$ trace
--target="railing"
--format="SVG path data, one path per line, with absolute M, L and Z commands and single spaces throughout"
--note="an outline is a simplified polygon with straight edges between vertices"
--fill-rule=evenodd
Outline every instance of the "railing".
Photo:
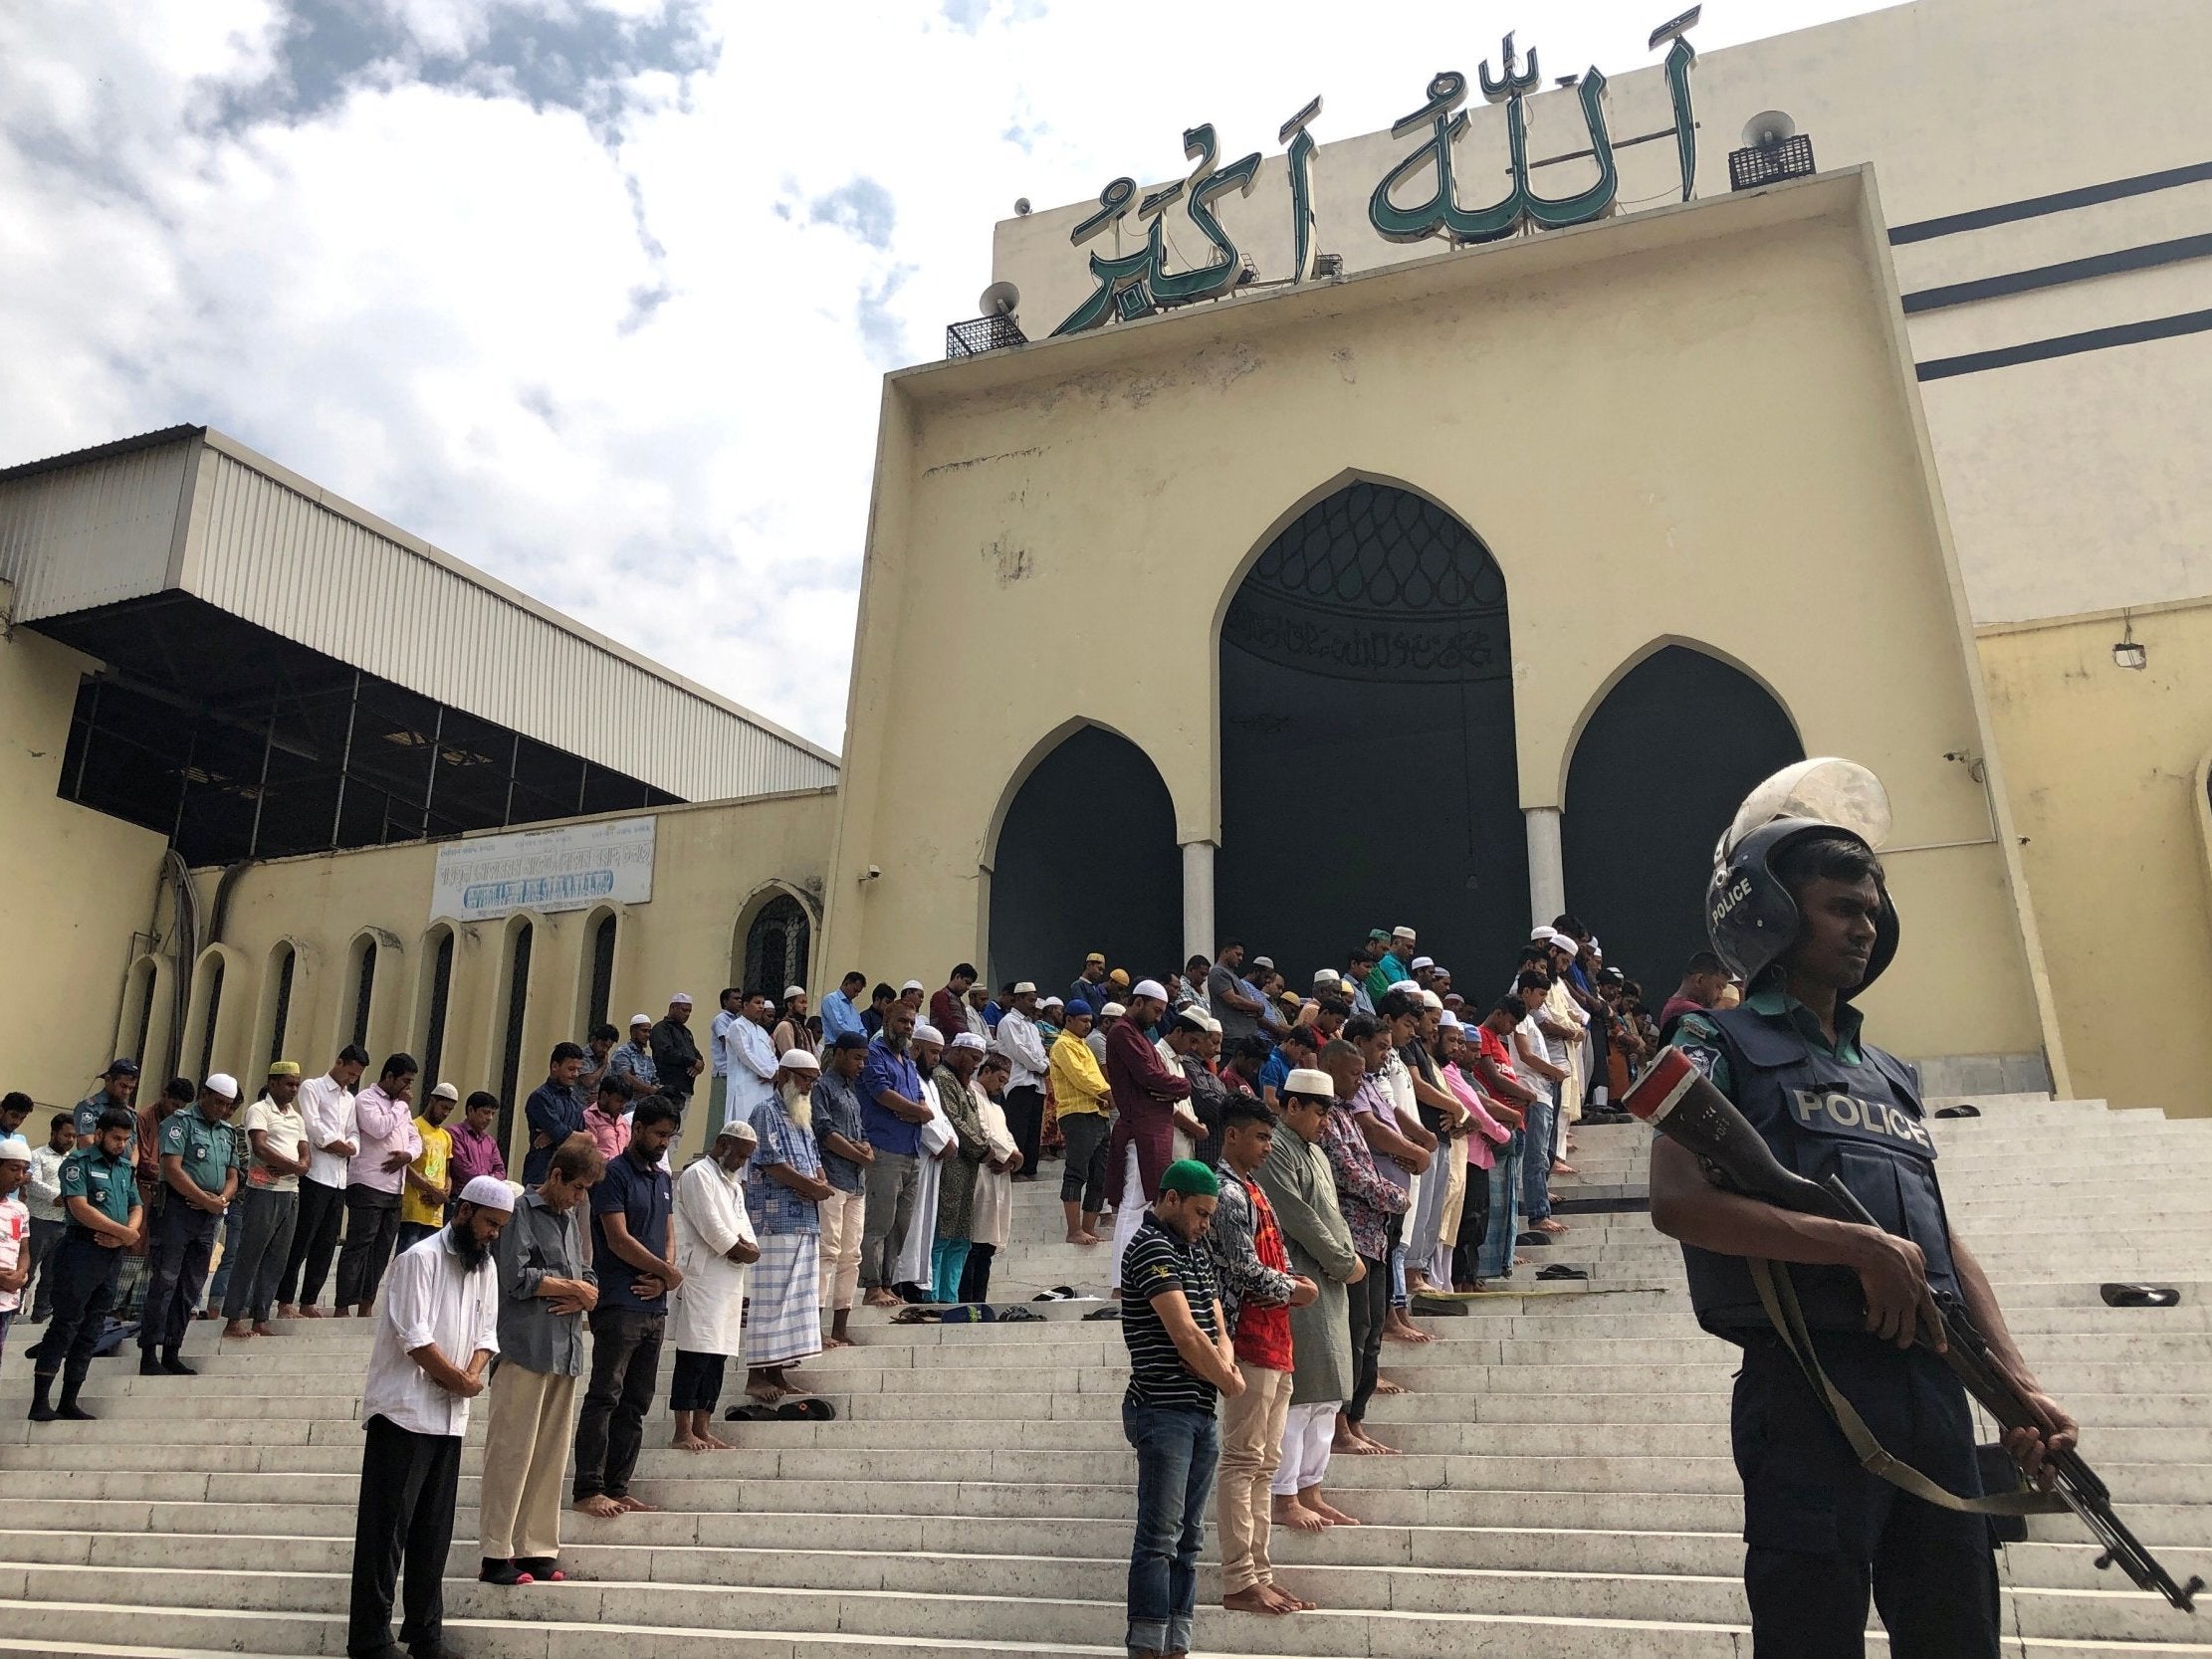
M 946 358 L 950 359 L 974 355 L 1003 347 L 1026 343 L 1026 336 L 1012 315 L 999 313 L 952 323 L 946 329 Z

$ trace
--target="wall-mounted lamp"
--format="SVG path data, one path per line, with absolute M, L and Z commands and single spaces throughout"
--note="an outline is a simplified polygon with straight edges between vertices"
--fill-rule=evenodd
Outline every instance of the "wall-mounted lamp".
M 2113 663 L 2121 669 L 2140 671 L 2146 669 L 2147 655 L 2145 646 L 2133 640 L 2132 633 L 2131 611 L 2123 611 L 2124 624 L 2123 639 L 2111 647 Z

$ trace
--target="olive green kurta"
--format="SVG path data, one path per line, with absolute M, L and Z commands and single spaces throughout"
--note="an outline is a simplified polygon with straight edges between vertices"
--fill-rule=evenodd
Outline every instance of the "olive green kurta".
M 939 1239 L 969 1240 L 978 1170 L 990 1154 L 982 1120 L 967 1086 L 947 1067 L 940 1065 L 934 1072 L 941 1107 L 957 1137 L 957 1147 L 941 1166 L 936 1232 Z
M 1320 1293 L 1312 1304 L 1290 1310 L 1294 1356 L 1291 1404 L 1347 1401 L 1352 1396 L 1354 1371 L 1346 1282 L 1360 1260 L 1337 1202 L 1334 1179 L 1325 1152 L 1279 1126 L 1268 1155 L 1253 1176 L 1272 1205 L 1285 1240 L 1291 1270 L 1313 1279 Z

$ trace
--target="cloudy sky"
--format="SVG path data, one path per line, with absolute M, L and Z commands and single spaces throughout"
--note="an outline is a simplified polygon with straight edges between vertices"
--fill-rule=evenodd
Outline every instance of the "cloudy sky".
M 1552 67 L 1635 68 L 1672 0 L 1553 0 L 1516 9 L 1428 0 L 1288 0 L 1154 13 L 1097 0 L 817 0 L 796 7 L 730 0 L 75 0 L 0 9 L 0 464 L 178 422 L 209 423 L 609 634 L 834 748 L 840 741 L 881 373 L 940 354 L 944 323 L 970 314 L 989 274 L 990 228 L 1023 194 L 1043 207 L 1090 197 L 1114 174 L 1179 175 L 1183 127 L 1212 119 L 1230 152 L 1264 146 L 1305 98 L 1326 94 L 1323 140 L 1381 127 L 1419 103 L 1430 73 L 1472 66 L 1514 25 Z M 1876 0 L 1710 0 L 1696 43 L 1707 49 L 1871 9 Z

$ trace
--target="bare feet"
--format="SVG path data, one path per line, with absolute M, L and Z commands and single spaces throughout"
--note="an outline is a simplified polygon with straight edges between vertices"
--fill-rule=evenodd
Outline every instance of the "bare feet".
M 1068 1244 L 1083 1246 L 1095 1246 L 1102 1241 L 1095 1235 L 1079 1232 L 1067 1234 L 1064 1241 Z M 1224 1599 L 1224 1606 L 1229 1605 L 1228 1601 Z M 1237 1610 L 1259 1610 L 1254 1608 Z
M 1403 1455 L 1397 1448 L 1391 1447 L 1367 1434 L 1363 1425 L 1359 1425 L 1355 1431 L 1364 1443 L 1366 1451 L 1374 1455 L 1397 1456 Z
M 267 1322 L 261 1322 L 253 1325 L 252 1334 L 257 1337 L 276 1337 L 286 1335 Z
M 595 1494 L 575 1501 L 572 1507 L 578 1513 L 602 1519 L 615 1519 L 627 1512 L 623 1502 L 602 1494 Z
M 1275 1584 L 1264 1586 L 1265 1593 L 1276 1603 L 1276 1611 L 1283 1613 L 1290 1613 L 1314 1610 L 1318 1607 L 1318 1603 L 1291 1595 Z
M 1221 1604 L 1227 1610 L 1274 1616 L 1287 1612 L 1289 1608 L 1276 1603 L 1264 1586 L 1254 1585 L 1223 1596 Z
M 1532 1230 L 1554 1235 L 1562 1234 L 1570 1230 L 1569 1224 L 1552 1217 L 1532 1224 Z
M 883 1288 L 878 1287 L 868 1290 L 864 1298 L 864 1305 L 873 1308 L 896 1308 L 903 1305 L 898 1297 Z
M 1355 1427 L 1347 1427 L 1341 1418 L 1339 1428 L 1332 1445 L 1332 1454 L 1364 1456 L 1380 1455 L 1384 1448 L 1368 1439 Z
M 655 1513 L 657 1508 L 632 1496 L 624 1496 L 616 1501 L 623 1511 L 630 1513 Z
M 671 1448 L 696 1453 L 704 1452 L 710 1449 L 709 1442 L 687 1433 L 679 1433 L 673 1437 L 670 1443 Z
M 1552 1164 L 1551 1173 L 1555 1175 L 1579 1175 L 1579 1170 L 1563 1159 L 1555 1159 Z
M 1082 1236 L 1082 1242 L 1090 1244 L 1098 1244 L 1106 1242 L 1105 1236 L 1095 1232 L 1085 1232 Z
M 281 1319 L 288 1319 L 300 1317 L 298 1309 L 294 1305 L 287 1304 L 279 1306 L 276 1312 L 276 1316 Z
M 1403 1395 L 1411 1392 L 1406 1386 L 1384 1376 L 1379 1373 L 1375 1390 L 1377 1395 Z
M 1364 1524 L 1357 1518 L 1328 1503 L 1321 1497 L 1319 1488 L 1305 1490 L 1299 1496 L 1299 1501 L 1306 1508 L 1333 1526 L 1360 1526 Z
M 225 1339 L 247 1339 L 257 1334 L 245 1320 L 234 1320 L 226 1322 L 221 1335 Z
M 317 1307 L 310 1306 L 301 1308 L 297 1311 L 297 1317 L 308 1319 L 323 1319 L 332 1317 L 325 1311 Z
M 1274 1526 L 1291 1528 L 1303 1532 L 1318 1532 L 1326 1529 L 1329 1524 L 1325 1517 L 1307 1507 L 1298 1496 L 1274 1497 L 1271 1501 L 1271 1521 Z
M 832 1335 L 824 1339 L 825 1351 L 848 1348 L 855 1346 L 850 1339 Z
M 735 1444 L 724 1440 L 714 1434 L 710 1433 L 702 1437 L 707 1450 L 725 1450 L 736 1449 Z

